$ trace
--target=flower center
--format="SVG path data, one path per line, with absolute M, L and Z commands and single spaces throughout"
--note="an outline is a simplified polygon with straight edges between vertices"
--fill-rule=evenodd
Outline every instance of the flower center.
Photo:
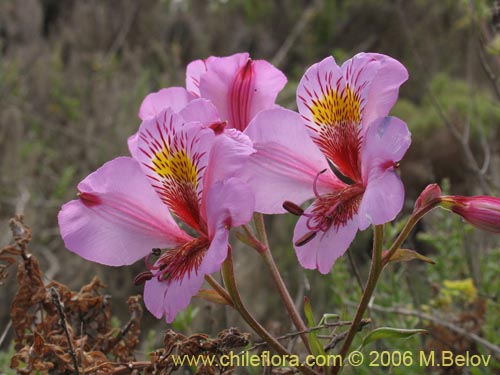
M 362 141 L 362 137 L 360 133 L 360 127 L 358 123 L 348 120 L 344 120 L 332 126 L 323 126 L 319 131 L 318 136 L 313 136 L 313 141 L 318 145 L 321 150 L 342 174 L 346 176 L 354 182 L 362 182 L 360 156 L 360 152 Z
M 151 164 L 143 164 L 154 173 L 148 174 L 153 186 L 164 203 L 169 207 L 171 211 L 192 228 L 200 232 L 204 232 L 204 223 L 200 216 L 200 206 L 201 180 L 204 167 L 200 166 L 200 161 L 204 154 L 195 152 L 190 148 L 194 142 L 187 139 L 184 133 L 175 133 L 169 128 L 163 129 L 158 123 L 157 128 L 160 135 L 156 137 L 149 133 L 141 134 L 141 138 L 148 143 L 146 148 L 140 150 L 151 160 Z
M 175 249 L 167 250 L 158 260 L 152 268 L 153 277 L 157 277 L 159 281 L 178 281 L 190 276 L 193 272 L 197 274 L 205 254 L 210 244 L 209 238 L 203 236 L 192 240 Z
M 299 216 L 303 215 L 307 217 L 307 227 L 309 231 L 295 242 L 296 247 L 304 245 L 314 238 L 318 232 L 325 232 L 333 226 L 337 231 L 339 227 L 345 226 L 348 221 L 351 220 L 358 211 L 365 188 L 360 184 L 352 184 L 337 192 L 325 194 L 317 197 L 312 206 L 312 210 L 309 213 L 301 212 L 297 206 L 290 202 L 285 202 L 283 207 L 290 212 Z

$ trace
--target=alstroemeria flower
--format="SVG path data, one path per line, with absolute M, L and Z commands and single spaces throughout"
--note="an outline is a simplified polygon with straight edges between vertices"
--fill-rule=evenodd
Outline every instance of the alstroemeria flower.
M 210 57 L 204 60 L 197 60 L 190 63 L 187 68 L 186 77 L 186 88 L 193 95 L 210 100 L 216 106 L 222 120 L 228 122 L 228 127 L 243 131 L 255 115 L 263 110 L 273 108 L 278 94 L 283 88 L 287 81 L 283 73 L 265 60 L 251 60 L 248 53 L 239 53 L 226 57 Z
M 240 175 L 252 185 L 256 198 L 256 210 L 265 213 L 281 213 L 285 211 L 282 207 L 301 216 L 294 230 L 294 244 L 299 261 L 305 268 L 328 272 L 337 258 L 344 253 L 352 241 L 358 229 L 364 230 L 371 224 L 382 224 L 395 218 L 402 208 L 404 197 L 404 188 L 395 171 L 410 144 L 410 134 L 405 123 L 395 117 L 385 117 L 397 98 L 399 86 L 407 79 L 406 69 L 397 61 L 389 57 L 376 54 L 359 54 L 339 67 L 331 57 L 309 68 L 300 82 L 297 92 L 297 100 L 300 114 L 282 109 L 274 109 L 259 113 L 249 126 L 246 133 L 252 140 L 257 151 L 250 158 L 247 167 Z M 314 202 L 303 212 L 298 205 L 314 197 Z
M 478 228 L 494 233 L 500 233 L 500 198 L 488 196 L 473 196 L 469 197 L 461 196 L 443 196 L 440 203 L 441 207 L 448 209 L 459 215 L 468 222 Z
M 165 316 L 167 322 L 171 322 L 179 310 L 184 309 L 203 283 L 205 276 L 218 270 L 227 255 L 229 231 L 231 227 L 242 225 L 250 219 L 254 207 L 253 196 L 248 186 L 241 179 L 230 177 L 233 169 L 224 167 L 228 158 L 242 164 L 245 155 L 249 153 L 244 144 L 225 136 L 216 137 L 214 131 L 198 122 L 188 122 L 173 110 L 169 109 L 158 112 L 156 116 L 145 118 L 138 133 L 136 158 L 123 157 L 112 160 L 90 175 L 79 184 L 79 199 L 63 205 L 58 217 L 61 234 L 68 249 L 91 261 L 114 266 L 130 264 L 142 258 L 150 259 L 153 249 L 166 249 L 162 254 L 155 250 L 155 254 L 159 257 L 153 265 L 147 263 L 148 269 L 137 277 L 137 283 L 146 281 L 144 298 L 147 308 L 158 318 Z M 170 212 L 191 228 L 190 235 L 178 227 Z

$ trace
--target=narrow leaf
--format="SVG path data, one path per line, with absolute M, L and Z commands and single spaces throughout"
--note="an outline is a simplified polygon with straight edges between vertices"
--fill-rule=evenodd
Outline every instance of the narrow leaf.
M 363 340 L 359 350 L 367 345 L 372 342 L 377 340 L 391 338 L 399 338 L 403 339 L 411 337 L 417 334 L 427 334 L 428 332 L 423 329 L 400 329 L 388 327 L 380 327 L 370 332 Z
M 228 305 L 228 302 L 214 290 L 212 289 L 202 289 L 194 296 L 203 299 L 207 301 L 215 303 L 224 305 Z
M 407 249 L 398 249 L 392 256 L 389 261 L 392 262 L 405 262 L 413 260 L 419 260 L 427 263 L 434 264 L 436 263 L 431 259 L 425 256 L 424 256 L 413 250 Z
M 311 350 L 313 355 L 317 356 L 326 354 L 322 345 L 317 337 L 316 332 L 312 331 L 308 333 Z M 306 319 L 308 328 L 312 328 L 316 326 L 312 309 L 310 301 L 308 297 L 304 297 L 304 312 Z

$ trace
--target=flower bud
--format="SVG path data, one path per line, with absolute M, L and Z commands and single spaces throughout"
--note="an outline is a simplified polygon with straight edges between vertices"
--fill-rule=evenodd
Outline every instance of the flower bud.
M 446 196 L 442 198 L 441 206 L 444 208 L 449 209 L 462 217 L 471 224 L 481 229 L 491 232 L 500 234 L 500 198 L 485 196 L 475 196 L 471 197 L 457 196 Z
M 430 184 L 425 188 L 417 199 L 414 206 L 414 211 L 412 212 L 415 212 L 426 205 L 435 200 L 438 202 L 438 200 L 441 196 L 441 190 L 440 188 L 437 184 L 433 183 L 435 184 Z

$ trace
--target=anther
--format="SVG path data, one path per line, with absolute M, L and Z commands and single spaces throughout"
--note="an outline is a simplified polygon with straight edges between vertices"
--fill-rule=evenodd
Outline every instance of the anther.
M 148 271 L 144 271 L 140 273 L 134 278 L 134 284 L 137 286 L 141 285 L 147 281 L 151 280 L 154 276 L 152 272 Z
M 306 244 L 316 237 L 317 232 L 315 231 L 310 231 L 300 238 L 295 242 L 295 246 L 300 247 Z
M 304 210 L 301 207 L 294 203 L 289 201 L 284 201 L 282 205 L 283 208 L 290 213 L 297 216 L 301 216 L 304 214 Z
M 153 248 L 152 250 L 152 254 L 155 256 L 160 256 L 161 254 L 161 249 L 159 248 Z

